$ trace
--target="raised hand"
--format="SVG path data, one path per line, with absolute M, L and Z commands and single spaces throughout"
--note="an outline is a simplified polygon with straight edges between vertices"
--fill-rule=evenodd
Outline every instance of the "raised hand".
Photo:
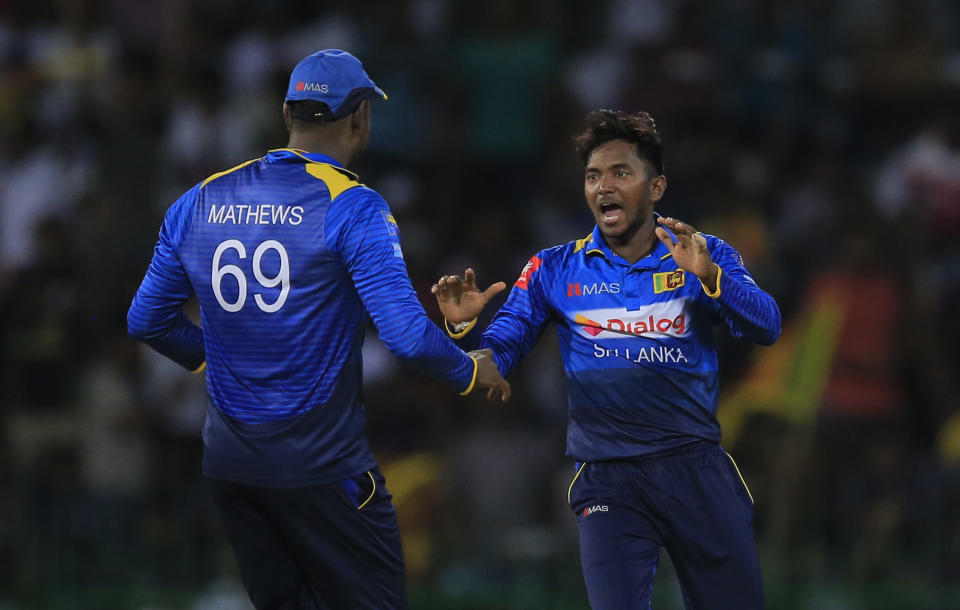
M 507 287 L 503 281 L 493 284 L 484 291 L 477 289 L 475 273 L 472 268 L 467 268 L 463 279 L 456 275 L 443 276 L 431 288 L 431 293 L 435 295 L 442 314 L 447 321 L 453 323 L 469 321 L 477 317 L 489 300 Z
M 668 249 L 677 265 L 681 268 L 697 275 L 704 285 L 712 287 L 716 285 L 718 269 L 712 258 L 707 246 L 706 239 L 690 225 L 681 221 L 671 218 L 659 217 L 657 221 L 660 226 L 655 229 L 657 237 Z M 671 237 L 670 232 L 675 236 L 676 241 Z
M 475 382 L 478 387 L 487 389 L 487 398 L 492 401 L 499 396 L 502 402 L 507 402 L 511 395 L 511 391 L 510 384 L 501 375 L 497 367 L 493 357 L 493 352 L 489 349 L 470 351 L 469 355 L 476 360 L 478 365 L 477 372 L 477 377 Z

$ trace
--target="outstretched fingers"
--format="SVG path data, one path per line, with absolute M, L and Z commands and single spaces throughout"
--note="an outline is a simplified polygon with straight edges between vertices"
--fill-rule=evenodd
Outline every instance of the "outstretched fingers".
M 482 294 L 483 294 L 484 302 L 488 302 L 494 296 L 506 289 L 506 284 L 502 281 L 493 284 L 485 290 Z
M 459 276 L 455 275 L 449 275 L 451 276 L 446 276 L 446 280 L 444 285 L 446 290 L 447 290 L 451 293 L 455 294 L 460 292 L 463 286 L 464 282 Z
M 431 293 L 437 296 L 438 299 L 454 299 L 458 298 L 461 291 L 462 280 L 458 276 L 454 275 L 449 276 L 445 275 L 440 278 L 436 284 L 432 285 L 431 289 Z
M 705 241 L 702 236 L 692 225 L 676 219 L 668 217 L 661 217 L 657 219 L 659 225 L 656 229 L 656 233 L 661 242 L 665 244 L 672 253 L 675 245 L 680 245 L 686 248 L 692 247 L 696 245 L 704 245 Z
M 477 285 L 476 273 L 473 268 L 466 268 L 463 282 L 464 292 L 474 290 L 480 291 Z M 483 303 L 487 303 L 493 297 L 502 291 L 506 289 L 506 284 L 501 281 L 493 284 L 481 292 Z
M 692 235 L 697 232 L 695 228 L 687 223 L 670 217 L 659 217 L 657 220 L 659 225 L 667 228 L 676 235 Z

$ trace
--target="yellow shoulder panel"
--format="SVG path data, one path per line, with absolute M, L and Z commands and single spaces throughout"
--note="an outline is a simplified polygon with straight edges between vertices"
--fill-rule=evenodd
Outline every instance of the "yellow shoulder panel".
M 250 164 L 260 160 L 259 158 L 247 161 L 227 170 L 216 173 L 212 175 L 207 178 L 201 183 L 200 188 L 204 187 L 209 183 L 214 180 L 238 170 Z
M 593 235 L 592 233 L 581 239 L 576 240 L 575 244 L 574 253 L 579 251 L 584 248 L 587 244 L 592 242 Z
M 331 201 L 350 188 L 360 185 L 358 181 L 346 175 L 337 169 L 330 165 L 319 163 L 308 163 L 305 167 L 308 173 L 326 184 L 329 191 Z

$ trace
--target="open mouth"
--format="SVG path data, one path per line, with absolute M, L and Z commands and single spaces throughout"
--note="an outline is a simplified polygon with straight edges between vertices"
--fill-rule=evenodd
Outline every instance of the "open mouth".
M 598 205 L 602 221 L 607 224 L 613 224 L 621 217 L 623 210 L 622 206 L 618 203 L 614 202 L 603 202 Z

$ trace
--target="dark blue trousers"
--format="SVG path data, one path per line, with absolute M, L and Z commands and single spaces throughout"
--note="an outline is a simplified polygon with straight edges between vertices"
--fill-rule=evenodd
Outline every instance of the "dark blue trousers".
M 687 610 L 755 610 L 764 608 L 761 572 L 752 529 L 753 501 L 732 458 L 716 443 L 699 442 L 649 458 L 626 461 L 580 463 L 570 488 L 569 500 L 578 520 L 582 569 L 590 603 L 594 610 L 649 609 L 660 546 L 666 548 L 678 574 Z
M 234 549 L 244 586 L 257 610 L 328 610 L 355 609 L 388 610 L 406 608 L 405 574 L 396 512 L 379 470 L 375 469 L 340 482 L 295 488 L 265 488 L 209 479 L 213 497 L 227 537 Z

